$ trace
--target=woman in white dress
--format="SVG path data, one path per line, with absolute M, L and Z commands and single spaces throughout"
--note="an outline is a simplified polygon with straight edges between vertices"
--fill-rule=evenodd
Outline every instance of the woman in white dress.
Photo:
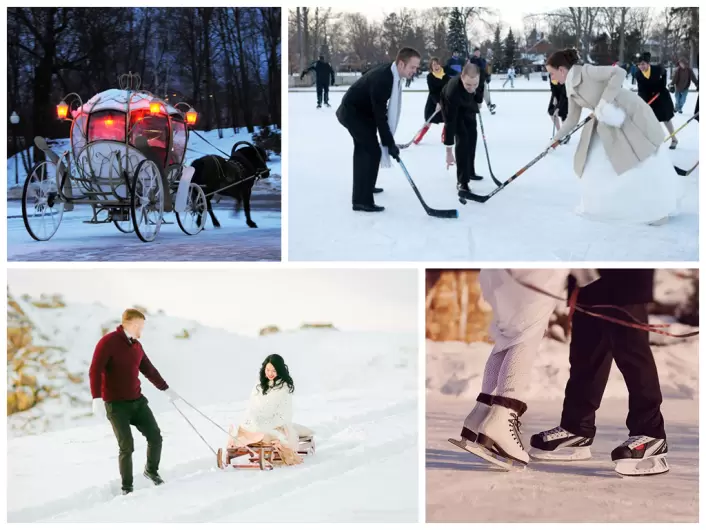
M 260 442 L 269 443 L 277 447 L 285 464 L 294 465 L 302 462 L 302 457 L 298 454 L 299 434 L 292 420 L 292 396 L 295 387 L 287 366 L 280 355 L 272 354 L 263 361 L 259 375 L 259 382 L 255 386 L 251 394 L 245 420 L 239 425 L 237 431 L 231 426 L 229 434 L 228 448 L 241 447 Z
M 551 315 L 557 306 L 557 300 L 523 285 L 530 285 L 555 295 L 562 294 L 570 272 L 576 278 L 578 286 L 584 286 L 598 278 L 598 272 L 592 269 L 482 269 L 479 276 L 483 298 L 491 305 L 493 316 L 490 332 L 494 345 L 485 366 L 481 390 L 474 407 L 465 420 L 461 436 L 467 448 L 475 443 L 486 448 L 494 455 L 513 460 L 521 464 L 527 464 L 529 457 L 522 444 L 519 428 L 520 424 L 519 417 L 528 409 L 524 399 L 531 380 L 532 367 Z
M 574 159 L 574 171 L 581 179 L 582 202 L 577 212 L 587 217 L 600 220 L 653 224 L 661 224 L 677 212 L 679 199 L 682 193 L 681 183 L 670 159 L 662 128 L 648 104 L 635 93 L 622 87 L 627 72 L 619 67 L 607 66 L 579 65 L 577 50 L 569 49 L 552 53 L 545 65 L 552 78 L 566 87 L 569 105 L 567 118 L 553 140 L 560 140 L 577 125 L 583 108 L 594 110 L 594 118 L 584 126 Z

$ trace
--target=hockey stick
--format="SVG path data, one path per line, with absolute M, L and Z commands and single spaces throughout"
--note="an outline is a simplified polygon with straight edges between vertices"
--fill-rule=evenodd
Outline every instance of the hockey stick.
M 687 125 L 694 119 L 698 117 L 699 113 L 696 113 L 691 117 L 683 124 L 672 133 L 668 136 L 665 138 L 664 143 L 665 143 L 675 136 L 678 133 Z
M 459 200 L 463 205 L 467 199 L 475 202 L 484 203 L 503 189 L 527 170 L 548 154 L 551 150 L 556 148 L 564 139 L 572 135 L 581 128 L 593 118 L 593 112 L 578 124 L 568 133 L 560 139 L 555 141 L 534 159 L 524 166 L 500 186 L 487 195 L 479 195 L 472 192 L 464 192 L 459 195 Z M 654 96 L 648 104 L 655 100 L 657 96 Z
M 553 142 L 541 153 L 531 161 L 519 170 L 507 180 L 490 193 L 487 195 L 480 195 L 469 192 L 463 192 L 463 195 L 459 194 L 459 200 L 464 204 L 465 204 L 464 200 L 471 200 L 475 202 L 484 203 L 503 189 L 516 179 L 527 170 L 547 155 L 550 151 L 558 146 L 563 138 Z M 591 114 L 574 127 L 565 137 L 573 134 L 591 120 L 595 116 Z
M 480 123 L 481 131 L 484 145 L 485 149 L 486 155 L 489 171 L 491 178 L 496 185 L 499 186 L 502 184 L 494 175 L 491 165 L 487 144 L 486 137 L 484 131 L 483 121 L 481 113 L 479 111 L 478 115 Z
M 429 128 L 431 124 L 432 119 L 440 112 L 440 109 L 435 111 L 425 123 L 423 127 L 419 130 L 417 132 L 412 139 L 408 142 L 404 144 L 397 144 L 398 149 L 405 149 L 411 146 L 417 139 L 421 133 Z
M 683 176 L 687 176 L 691 174 L 696 168 L 699 164 L 698 160 L 695 165 L 690 168 L 689 170 L 685 170 L 680 168 L 676 166 L 674 166 L 674 168 L 678 175 Z
M 407 179 L 420 202 L 428 215 L 440 218 L 458 218 L 458 210 L 440 210 L 429 207 L 424 200 L 409 173 L 405 165 L 401 159 L 397 159 Z

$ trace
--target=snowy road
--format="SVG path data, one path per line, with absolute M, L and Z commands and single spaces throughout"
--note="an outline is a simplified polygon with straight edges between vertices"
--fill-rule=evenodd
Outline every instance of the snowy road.
M 194 236 L 188 236 L 179 229 L 174 214 L 166 214 L 165 219 L 169 224 L 163 224 L 155 241 L 151 243 L 142 243 L 134 233 L 124 235 L 112 225 L 91 225 L 83 223 L 91 217 L 90 207 L 77 206 L 73 212 L 66 212 L 57 232 L 49 241 L 37 242 L 28 235 L 21 217 L 21 205 L 19 201 L 8 201 L 8 261 L 280 261 L 281 217 L 278 197 L 261 202 L 254 198 L 251 215 L 259 227 L 255 229 L 247 227 L 242 211 L 236 218 L 232 212 L 232 203 L 226 203 L 214 208 L 222 227 L 216 230 L 209 219 L 204 231 Z
M 332 108 L 316 109 L 314 92 L 289 92 L 290 137 L 289 184 L 289 257 L 293 260 L 308 260 L 547 261 L 692 261 L 698 259 L 698 168 L 682 181 L 684 189 L 681 213 L 662 226 L 630 225 L 588 220 L 574 213 L 580 198 L 579 183 L 572 170 L 572 160 L 578 137 L 546 157 L 486 204 L 459 205 L 455 193 L 455 169 L 446 170 L 439 126 L 433 126 L 420 145 L 402 151 L 402 158 L 428 204 L 435 208 L 459 208 L 459 219 L 437 219 L 426 216 L 399 167 L 393 162 L 393 168 L 381 170 L 377 184 L 386 190 L 374 199 L 387 208 L 382 214 L 363 214 L 350 210 L 352 179 L 352 141 L 346 130 L 336 121 L 335 113 L 343 94 L 331 93 Z M 503 92 L 492 95 L 498 111 L 492 116 L 484 110 L 482 116 L 493 171 L 498 180 L 506 180 L 547 146 L 553 129 L 546 113 L 548 92 Z M 404 92 L 403 110 L 396 136 L 399 142 L 408 142 L 423 123 L 424 92 Z M 698 122 L 692 122 L 679 135 L 679 148 L 669 153 L 675 166 L 690 168 L 698 159 Z M 482 138 L 478 138 L 476 169 L 487 178 L 473 188 L 484 195 L 494 189 L 488 170 Z M 690 94 L 683 115 L 677 115 L 674 125 L 679 126 L 692 114 L 697 98 Z
M 470 400 L 436 397 L 427 400 L 426 482 L 428 522 L 516 522 L 535 523 L 552 522 L 698 522 L 698 401 L 667 399 L 663 405 L 669 448 L 668 462 L 671 468 L 667 474 L 653 477 L 622 478 L 613 471 L 614 466 L 610 459 L 610 451 L 627 438 L 625 419 L 628 401 L 617 399 L 604 400 L 597 418 L 597 437 L 592 448 L 593 459 L 585 462 L 531 463 L 527 470 L 511 472 L 496 470 L 470 454 L 455 448 L 445 440 L 450 437 L 458 438 L 462 423 L 472 404 Z M 528 411 L 521 419 L 526 446 L 532 433 L 556 426 L 561 412 L 561 400 L 530 401 Z

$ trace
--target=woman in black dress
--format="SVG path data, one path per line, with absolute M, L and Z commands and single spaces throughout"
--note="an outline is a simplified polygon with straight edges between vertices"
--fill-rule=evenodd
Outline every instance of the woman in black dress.
M 561 128 L 562 122 L 566 119 L 568 111 L 568 100 L 565 85 L 561 84 L 549 77 L 551 95 L 548 108 L 548 112 L 557 131 Z M 570 137 L 567 136 L 561 143 L 564 144 L 568 143 Z
M 649 52 L 644 52 L 640 57 L 638 63 L 638 71 L 635 76 L 637 81 L 638 89 L 638 95 L 648 103 L 656 94 L 660 94 L 650 105 L 657 119 L 664 124 L 670 135 L 674 133 L 674 127 L 671 121 L 674 116 L 674 107 L 672 99 L 667 87 L 667 73 L 665 68 L 660 65 L 650 65 L 651 55 Z M 677 137 L 672 137 L 670 149 L 675 149 L 678 143 Z
M 424 110 L 424 116 L 425 122 L 428 121 L 435 111 L 440 110 L 440 106 L 441 91 L 450 78 L 445 72 L 437 57 L 433 57 L 430 62 L 430 71 L 427 76 L 427 83 L 429 90 L 428 96 Z M 442 113 L 438 112 L 431 121 L 431 123 L 443 123 Z M 430 127 L 426 126 L 420 133 L 415 143 L 419 143 Z M 442 133 L 442 142 L 443 140 L 443 131 Z

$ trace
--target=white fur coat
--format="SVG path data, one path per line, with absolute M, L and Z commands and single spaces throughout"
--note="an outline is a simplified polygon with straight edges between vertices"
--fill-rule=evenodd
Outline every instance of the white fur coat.
M 258 383 L 251 393 L 245 420 L 240 424 L 240 428 L 250 432 L 268 434 L 277 438 L 284 444 L 295 450 L 298 446 L 298 434 L 293 424 L 292 396 L 286 384 L 269 390 L 264 396 Z

